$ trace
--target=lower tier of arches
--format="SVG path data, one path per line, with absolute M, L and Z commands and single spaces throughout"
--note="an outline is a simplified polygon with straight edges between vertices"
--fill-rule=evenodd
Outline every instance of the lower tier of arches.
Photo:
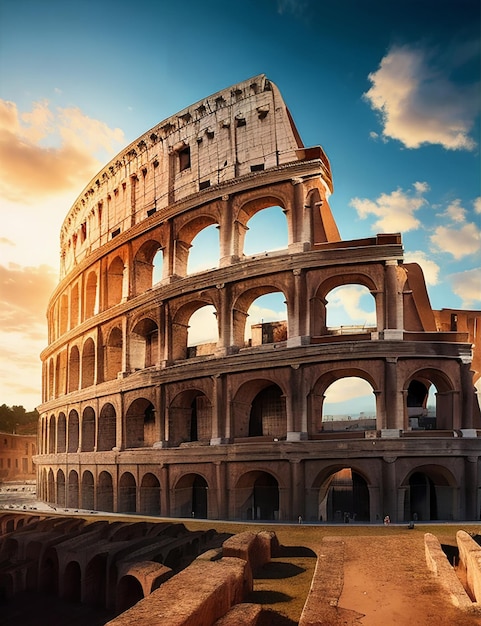
M 182 518 L 200 518 L 242 520 L 326 522 L 381 522 L 386 515 L 394 522 L 474 520 L 481 519 L 481 467 L 476 440 L 423 440 L 422 445 L 401 444 L 397 450 L 395 442 L 365 441 L 343 443 L 336 457 L 323 446 L 311 442 L 290 444 L 279 442 L 269 448 L 261 444 L 245 446 L 219 446 L 193 449 L 163 450 L 147 449 L 121 452 L 63 455 L 37 458 L 37 490 L 40 498 L 54 507 Z

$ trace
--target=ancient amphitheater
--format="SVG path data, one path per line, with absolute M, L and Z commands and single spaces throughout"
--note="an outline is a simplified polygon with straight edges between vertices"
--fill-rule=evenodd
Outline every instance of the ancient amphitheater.
M 242 520 L 334 520 L 347 513 L 358 520 L 377 521 L 387 514 L 394 521 L 479 519 L 481 417 L 474 387 L 481 373 L 481 354 L 474 344 L 480 312 L 455 310 L 432 311 L 420 266 L 404 263 L 401 236 L 396 233 L 342 241 L 328 202 L 333 187 L 329 162 L 321 147 L 304 147 L 277 87 L 262 74 L 202 100 L 157 125 L 121 152 L 89 183 L 67 215 L 61 230 L 61 278 L 48 307 L 49 346 L 43 351 L 43 392 L 36 463 L 39 497 L 56 506 L 181 517 Z M 327 422 L 322 406 L 326 391 L 334 382 L 352 377 L 368 381 L 375 399 L 375 419 Z M 329 294 L 343 284 L 367 287 L 375 306 L 375 326 L 336 329 L 328 325 Z M 289 240 L 286 249 L 246 256 L 244 246 L 250 218 L 272 207 L 282 208 Z M 218 228 L 218 267 L 190 274 L 187 264 L 194 237 L 213 224 Z M 269 293 L 282 293 L 286 303 L 286 321 L 256 325 L 248 342 L 245 333 L 251 303 Z M 191 346 L 189 328 L 191 317 L 204 306 L 216 310 L 217 342 Z M 427 415 L 427 398 L 431 389 L 436 391 L 436 415 Z

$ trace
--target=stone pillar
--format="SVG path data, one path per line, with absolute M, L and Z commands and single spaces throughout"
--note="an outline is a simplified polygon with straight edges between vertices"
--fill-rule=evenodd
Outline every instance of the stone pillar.
M 224 407 L 226 406 L 225 397 L 225 376 L 220 374 L 212 377 L 213 387 L 212 422 L 212 427 L 210 445 L 218 445 L 226 442 L 223 426 L 223 422 L 225 415 Z
M 391 521 L 396 522 L 398 521 L 396 475 L 395 464 L 398 457 L 392 457 L 384 456 L 383 459 L 382 471 L 383 481 L 383 492 L 382 503 L 383 507 L 382 516 L 389 515 Z
M 461 428 L 472 429 L 473 427 L 473 416 L 475 392 L 473 381 L 473 372 L 471 369 L 471 359 L 463 359 L 460 367 L 461 375 Z
M 160 471 L 161 495 L 161 514 L 169 517 L 172 513 L 170 509 L 170 484 L 169 465 L 163 464 Z
M 402 396 L 398 389 L 397 372 L 397 357 L 387 357 L 385 363 L 385 390 L 384 395 L 386 418 L 386 427 L 389 429 L 404 429 L 404 412 L 401 400 Z
M 299 459 L 291 459 L 289 464 L 290 470 L 290 475 L 291 505 L 289 515 L 291 519 L 296 520 L 300 515 L 304 520 L 306 516 L 305 503 L 305 472 L 304 463 Z
M 308 438 L 307 425 L 307 402 L 306 395 L 304 391 L 304 383 L 302 374 L 302 370 L 298 364 L 292 364 L 290 369 L 289 394 L 286 398 L 287 428 L 287 441 L 294 441 L 305 440 Z
M 380 489 L 378 485 L 368 485 L 369 497 L 369 505 L 370 523 L 381 522 L 383 515 L 382 517 L 380 498 Z
M 465 492 L 465 513 L 463 518 L 469 520 L 479 520 L 481 514 L 479 510 L 478 495 L 479 490 L 478 477 L 479 473 L 478 469 L 479 457 L 475 456 L 468 456 L 464 458 L 465 474 L 465 478 L 464 482 Z
M 385 329 L 402 329 L 403 325 L 402 318 L 402 295 L 398 289 L 397 278 L 397 260 L 389 260 L 385 262 L 386 277 L 385 280 L 385 306 L 386 312 Z
M 292 347 L 302 345 L 307 342 L 308 324 L 309 307 L 306 298 L 307 293 L 305 272 L 299 269 L 293 269 L 293 285 L 290 289 L 293 293 L 287 293 L 288 311 L 288 338 L 287 343 L 288 347 Z
M 232 201 L 229 195 L 222 195 L 222 202 L 219 202 L 220 208 L 220 214 L 219 249 L 220 257 L 218 266 L 223 267 L 230 265 L 233 259 L 233 230 L 234 226 L 232 216 Z
M 227 485 L 226 474 L 226 466 L 225 462 L 219 461 L 215 463 L 217 493 L 217 517 L 220 519 L 228 519 Z

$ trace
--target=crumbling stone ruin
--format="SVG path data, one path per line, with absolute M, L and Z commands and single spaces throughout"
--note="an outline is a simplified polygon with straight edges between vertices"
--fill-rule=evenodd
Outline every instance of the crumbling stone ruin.
M 320 146 L 305 147 L 277 87 L 262 74 L 206 98 L 168 118 L 127 146 L 90 181 L 66 216 L 61 231 L 61 280 L 48 306 L 49 345 L 43 352 L 43 400 L 39 410 L 39 451 L 36 457 L 38 492 L 42 500 L 62 507 L 198 518 L 329 521 L 347 513 L 346 520 L 377 521 L 388 515 L 392 521 L 479 519 L 479 434 L 481 419 L 474 386 L 481 373 L 481 353 L 474 343 L 480 312 L 431 308 L 420 266 L 404 262 L 401 234 L 395 233 L 342 241 L 328 202 L 334 187 L 328 158 Z M 323 411 L 325 392 L 333 382 L 355 376 L 367 381 L 375 398 L 375 418 L 350 423 L 325 421 Z M 327 319 L 331 291 L 346 284 L 366 288 L 375 305 L 376 321 L 372 327 L 332 328 Z M 285 249 L 246 256 L 244 244 L 251 217 L 274 206 L 284 212 L 288 242 Z M 249 308 L 258 297 L 275 292 L 284 294 L 288 320 L 254 327 L 251 342 L 244 340 Z M 193 238 L 214 224 L 218 230 L 218 266 L 192 275 L 187 268 Z M 217 341 L 190 347 L 189 324 L 193 314 L 207 306 L 215 311 Z M 436 389 L 436 415 L 426 415 L 429 390 Z

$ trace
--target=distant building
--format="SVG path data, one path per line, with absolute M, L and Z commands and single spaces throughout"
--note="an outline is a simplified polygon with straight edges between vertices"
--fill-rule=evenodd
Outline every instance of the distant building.
M 43 400 L 40 411 L 37 489 L 40 497 L 59 506 L 167 516 L 281 520 L 381 520 L 387 515 L 394 520 L 479 519 L 481 417 L 474 387 L 480 376 L 479 311 L 432 310 L 420 266 L 404 262 L 401 234 L 385 234 L 343 242 L 327 201 L 333 189 L 329 161 L 320 146 L 305 148 L 277 87 L 262 74 L 204 99 L 155 126 L 122 151 L 92 179 L 68 213 L 61 229 L 61 280 L 48 306 L 49 345 L 43 352 Z M 324 396 L 332 382 L 359 376 L 371 386 L 376 415 L 356 420 L 328 420 L 323 414 Z M 330 292 L 343 284 L 366 287 L 375 304 L 376 320 L 372 327 L 330 328 L 327 322 Z M 282 207 L 289 241 L 285 249 L 245 257 L 244 244 L 250 218 L 269 207 Z M 187 271 L 189 250 L 196 235 L 212 224 L 218 226 L 219 266 L 191 276 Z M 287 321 L 254 325 L 251 341 L 244 341 L 249 308 L 259 296 L 281 291 L 287 306 Z M 215 310 L 219 338 L 212 343 L 189 347 L 189 325 L 192 315 L 206 305 Z M 426 414 L 429 389 L 435 389 L 435 415 Z M 159 283 L 152 276 L 161 268 Z
M 0 482 L 35 480 L 36 474 L 33 458 L 36 454 L 36 449 L 37 439 L 35 435 L 20 435 L 0 432 Z

